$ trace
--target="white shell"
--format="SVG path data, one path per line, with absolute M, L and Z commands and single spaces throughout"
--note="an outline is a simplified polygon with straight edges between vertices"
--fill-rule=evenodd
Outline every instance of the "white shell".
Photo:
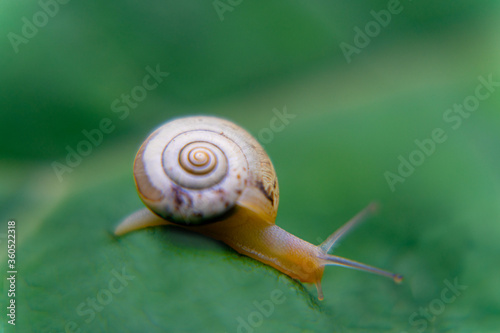
M 213 117 L 200 117 L 178 118 L 165 124 L 151 134 L 141 147 L 136 157 L 134 168 L 134 175 L 139 194 L 144 203 L 155 213 L 163 218 L 179 224 L 205 224 L 227 212 L 237 204 L 244 206 L 265 215 L 270 222 L 274 222 L 278 204 L 278 186 L 273 166 L 264 150 L 256 140 L 243 129 L 228 121 Z

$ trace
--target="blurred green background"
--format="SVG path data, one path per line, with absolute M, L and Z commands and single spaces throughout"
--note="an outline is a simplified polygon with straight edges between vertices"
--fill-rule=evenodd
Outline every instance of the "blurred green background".
M 472 101 L 482 77 L 500 83 L 500 3 L 496 1 L 351 1 L 344 3 L 293 0 L 283 3 L 260 1 L 162 1 L 46 2 L 0 2 L 0 95 L 0 232 L 2 277 L 7 270 L 6 233 L 9 218 L 17 222 L 16 328 L 6 323 L 7 281 L 3 278 L 1 323 L 5 332 L 297 332 L 496 332 L 500 326 L 499 248 L 500 224 L 500 93 L 495 85 L 473 110 L 451 119 L 450 107 Z M 173 117 L 197 114 L 221 116 L 236 122 L 261 139 L 278 172 L 281 196 L 277 225 L 316 245 L 373 199 L 381 202 L 381 213 L 346 238 L 334 253 L 398 272 L 407 278 L 400 286 L 380 277 L 341 268 L 327 267 L 323 280 L 325 300 L 318 303 L 314 286 L 303 285 L 215 241 L 173 228 L 152 228 L 117 238 L 111 232 L 120 219 L 142 206 L 133 184 L 132 161 L 138 148 L 149 132 Z M 419 156 L 415 140 L 426 141 L 437 127 L 447 136 L 402 183 L 388 184 L 387 173 L 397 174 L 401 159 Z M 77 149 L 86 138 L 84 132 L 98 128 L 105 118 L 114 128 L 68 171 L 57 175 L 53 165 L 65 165 L 69 149 Z M 149 68 L 170 73 L 126 111 L 121 96 L 139 92 Z M 265 141 L 262 135 L 275 116 L 274 109 L 294 115 L 284 129 Z M 258 310 L 277 289 L 286 300 L 267 311 Z M 357 47 L 347 58 L 341 46 Z M 449 283 L 468 287 L 451 293 Z M 368 28 L 369 37 L 359 35 Z

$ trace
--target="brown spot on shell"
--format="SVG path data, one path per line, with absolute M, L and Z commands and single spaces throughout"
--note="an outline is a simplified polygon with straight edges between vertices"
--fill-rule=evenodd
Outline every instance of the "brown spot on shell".
M 181 207 L 185 206 L 192 207 L 193 203 L 191 196 L 179 186 L 172 186 L 172 190 L 174 194 L 174 198 L 175 210 L 179 211 Z

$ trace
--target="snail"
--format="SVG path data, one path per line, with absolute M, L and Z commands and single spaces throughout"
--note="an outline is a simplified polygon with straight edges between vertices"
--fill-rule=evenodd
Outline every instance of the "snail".
M 165 124 L 152 133 L 141 146 L 134 161 L 134 176 L 138 193 L 146 207 L 125 218 L 115 229 L 115 235 L 122 235 L 131 231 L 147 227 L 173 224 L 223 242 L 238 252 L 270 266 L 297 280 L 317 285 L 318 299 L 323 300 L 321 282 L 325 265 L 343 266 L 365 271 L 388 277 L 398 283 L 402 281 L 402 276 L 354 261 L 329 254 L 329 250 L 350 230 L 376 209 L 376 204 L 371 204 L 330 236 L 318 246 L 314 245 L 295 236 L 275 225 L 279 200 L 279 191 L 277 177 L 272 163 L 261 145 L 245 130 L 229 121 L 214 117 L 197 116 L 176 119 Z

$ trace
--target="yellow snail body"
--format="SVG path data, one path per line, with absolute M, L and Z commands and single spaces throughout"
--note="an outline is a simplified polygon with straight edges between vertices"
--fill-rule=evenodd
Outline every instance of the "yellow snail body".
M 375 209 L 375 205 L 371 204 L 324 241 L 321 245 L 317 246 L 298 238 L 275 225 L 279 199 L 278 183 L 274 168 L 267 154 L 258 142 L 245 130 L 229 121 L 213 117 L 198 116 L 177 119 L 164 124 L 149 136 L 138 151 L 134 164 L 134 175 L 139 196 L 147 207 L 125 218 L 116 228 L 115 233 L 121 235 L 134 230 L 152 226 L 174 224 L 223 242 L 239 252 L 273 267 L 295 279 L 317 285 L 318 299 L 322 300 L 321 280 L 325 265 L 345 266 L 389 277 L 398 283 L 402 280 L 401 276 L 327 253 L 337 241 Z

